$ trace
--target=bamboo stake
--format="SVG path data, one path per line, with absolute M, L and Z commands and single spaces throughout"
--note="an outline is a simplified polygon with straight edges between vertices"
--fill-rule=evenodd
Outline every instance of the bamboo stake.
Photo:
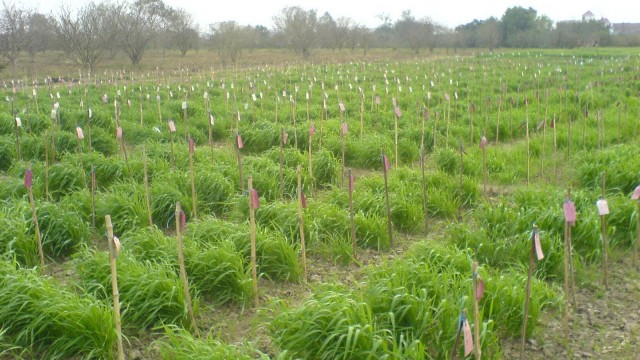
M 483 130 L 483 135 L 480 142 L 480 147 L 482 151 L 482 155 L 483 177 L 483 187 L 484 195 L 487 196 L 487 175 L 486 156 L 486 152 L 487 140 L 485 136 Z
M 313 168 L 312 153 L 312 149 L 313 139 L 315 132 L 315 128 L 313 124 L 312 124 L 309 132 L 308 151 L 308 167 L 310 183 L 310 189 L 312 190 L 314 185 Z
M 601 211 L 600 212 L 601 224 L 604 253 L 603 261 L 604 263 L 604 281 L 605 289 L 607 290 L 609 289 L 608 282 L 608 245 L 607 232 L 606 219 L 605 217 L 608 213 L 608 208 L 606 213 Z M 606 197 L 606 173 L 602 172 L 602 196 L 601 201 L 605 201 L 606 205 L 605 195 Z
M 529 109 L 528 105 L 529 101 L 525 97 L 525 104 L 526 132 L 527 154 L 527 186 L 530 185 L 530 178 L 531 158 L 530 142 L 529 127 Z
M 354 217 L 353 195 L 354 187 L 354 178 L 352 174 L 352 170 L 350 168 L 348 171 L 348 195 L 349 207 L 350 227 L 350 231 L 352 243 L 352 254 L 353 258 L 357 260 L 357 246 L 356 231 Z
M 194 159 L 195 143 L 193 139 L 189 137 L 188 144 L 189 142 L 189 152 L 190 174 L 191 185 L 192 211 L 192 215 L 194 219 L 197 219 L 197 195 L 195 187 L 195 180 Z
M 253 181 L 250 175 L 248 179 L 249 201 L 250 227 L 251 231 L 251 249 L 250 260 L 252 276 L 253 287 L 254 297 L 254 306 L 257 307 L 259 306 L 258 282 L 257 274 L 256 255 L 256 233 L 255 212 L 255 208 L 258 204 L 254 204 L 254 196 Z
M 120 312 L 120 305 L 118 285 L 117 281 L 116 252 L 116 247 L 114 241 L 113 228 L 110 215 L 105 215 L 105 224 L 107 232 L 107 238 L 110 256 L 110 260 L 112 291 L 113 302 L 114 320 L 116 328 L 118 353 L 118 360 L 125 360 L 122 339 L 122 334 Z
M 496 145 L 499 141 L 499 136 L 500 124 L 501 110 L 502 98 L 501 95 L 498 99 L 498 113 L 497 117 L 496 134 Z
M 428 217 L 427 200 L 428 202 L 427 195 L 426 180 L 425 161 L 426 156 L 424 146 L 421 146 L 420 151 L 420 157 L 421 179 L 421 184 L 423 199 L 423 205 L 424 227 L 424 231 L 426 235 L 428 232 Z
M 524 312 L 522 334 L 521 348 L 520 355 L 520 359 L 522 359 L 524 354 L 525 349 L 527 324 L 529 309 L 529 305 L 531 294 L 531 283 L 534 269 L 535 265 L 535 258 L 536 254 L 535 245 L 536 238 L 539 230 L 538 226 L 534 224 L 531 239 L 531 244 L 529 258 L 529 262 L 525 292 L 525 297 Z
M 384 150 L 382 153 L 383 172 L 385 193 L 386 204 L 387 226 L 390 247 L 393 245 L 393 234 L 391 212 L 388 187 L 388 178 L 389 162 L 388 158 L 384 154 Z M 380 242 L 378 242 L 378 250 L 380 250 Z
M 91 192 L 92 220 L 92 224 L 94 229 L 96 229 L 96 218 L 95 201 L 96 183 L 96 179 L 95 166 L 92 165 L 91 170 Z
M 554 157 L 553 155 L 554 163 L 554 176 L 557 176 L 557 161 L 558 163 L 557 154 L 557 149 L 558 151 L 557 142 L 557 129 L 556 116 L 554 113 L 553 118 L 553 133 L 554 153 Z
M 45 268 L 44 259 L 44 255 L 42 243 L 42 239 L 40 230 L 35 203 L 32 186 L 32 176 L 31 163 L 29 163 L 26 170 L 25 177 L 25 186 L 28 191 L 29 200 L 32 213 L 32 218 L 34 222 L 34 226 L 36 235 L 36 238 L 40 263 L 43 272 Z
M 148 180 L 148 173 L 147 162 L 146 149 L 144 145 L 143 146 L 142 152 L 143 160 L 144 183 L 145 193 L 145 198 L 147 211 L 148 221 L 148 225 L 149 227 L 153 226 L 152 214 L 151 207 L 150 198 L 150 194 Z
M 482 352 L 481 350 L 480 335 L 480 317 L 479 308 L 478 287 L 478 283 L 479 281 L 477 272 L 478 264 L 475 260 L 472 265 L 473 277 L 473 292 L 474 318 L 474 330 L 475 344 L 474 348 L 476 360 L 480 360 Z
M 463 183 L 464 165 L 464 161 L 463 163 L 465 153 L 464 148 L 461 139 L 459 143 L 460 157 L 460 162 L 459 183 L 459 189 L 458 193 L 461 197 L 462 195 Z M 462 207 L 461 205 L 458 209 L 458 220 L 461 221 L 462 219 Z
M 341 140 L 341 185 L 344 185 L 345 165 L 346 140 L 347 132 L 347 125 L 345 122 L 341 122 L 340 138 Z
M 279 168 L 279 182 L 280 198 L 283 199 L 284 197 L 284 169 L 283 171 L 284 165 L 284 143 L 285 131 L 283 127 L 282 130 L 280 140 L 280 147 Z
M 183 249 L 182 229 L 184 225 L 184 213 L 181 209 L 180 202 L 176 202 L 175 219 L 176 234 L 178 246 L 178 257 L 180 272 L 180 276 L 184 293 L 188 314 L 191 324 L 191 328 L 195 335 L 199 337 L 199 331 L 197 327 L 193 310 L 187 275 L 185 265 L 185 261 Z
M 213 115 L 210 111 L 208 112 L 209 118 L 208 137 L 210 149 L 211 159 L 213 165 L 214 162 L 214 150 L 213 133 L 214 119 Z M 207 102 L 208 104 L 208 100 L 207 98 Z
M 394 118 L 394 145 L 395 165 L 396 170 L 398 167 L 398 127 L 399 111 L 399 107 L 397 107 L 393 110 L 395 111 Z
M 306 250 L 305 238 L 304 233 L 304 229 L 303 208 L 306 207 L 303 196 L 304 196 L 302 188 L 301 173 L 301 167 L 302 166 L 298 165 L 297 170 L 297 180 L 298 184 L 297 188 L 298 206 L 298 218 L 299 230 L 301 246 L 301 257 L 303 269 L 303 280 L 306 282 L 308 278 L 307 273 Z
M 637 216 L 636 215 L 637 225 L 637 237 L 635 242 L 634 251 L 634 258 L 633 263 L 635 268 L 636 267 L 638 266 L 638 258 L 640 250 L 640 196 L 637 201 L 637 208 L 636 212 Z
M 236 151 L 238 168 L 239 172 L 240 187 L 242 192 L 244 192 L 244 178 L 242 162 L 242 158 L 240 150 L 243 146 L 243 145 L 240 134 L 236 132 L 236 138 L 235 147 Z

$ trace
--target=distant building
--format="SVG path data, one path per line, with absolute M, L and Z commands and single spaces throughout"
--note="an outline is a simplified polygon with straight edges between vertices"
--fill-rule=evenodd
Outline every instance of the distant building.
M 595 15 L 590 11 L 588 11 L 582 15 L 582 21 L 586 22 L 595 20 Z

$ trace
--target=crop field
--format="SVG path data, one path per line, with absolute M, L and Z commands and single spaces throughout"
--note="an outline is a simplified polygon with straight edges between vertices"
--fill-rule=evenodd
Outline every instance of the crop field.
M 510 51 L 405 59 L 247 66 L 227 69 L 211 65 L 108 70 L 90 75 L 76 71 L 73 76 L 6 79 L 0 112 L 0 359 L 388 359 L 635 358 L 640 350 L 639 278 L 640 170 L 640 54 L 635 50 L 584 49 L 544 51 Z

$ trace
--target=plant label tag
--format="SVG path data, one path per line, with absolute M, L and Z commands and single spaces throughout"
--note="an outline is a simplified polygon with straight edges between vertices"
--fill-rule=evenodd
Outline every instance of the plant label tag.
M 257 101 L 257 98 L 255 93 L 252 94 L 252 99 L 254 102 Z
M 484 293 L 484 283 L 482 279 L 478 278 L 477 278 L 476 282 L 476 286 L 475 293 L 476 300 L 480 300 L 483 297 Z
M 17 127 L 21 127 L 22 126 L 21 119 L 18 117 L 15 118 L 16 125 Z
M 464 320 L 462 327 L 463 332 L 464 344 L 464 350 L 465 356 L 468 356 L 472 352 L 474 347 L 472 334 L 471 331 L 469 323 L 467 320 Z
M 346 122 L 343 122 L 341 126 L 342 135 L 347 135 L 348 133 L 348 126 Z
M 82 128 L 78 127 L 76 127 L 76 131 L 78 140 L 80 140 L 84 139 L 84 136 Z
M 539 232 L 536 231 L 534 234 L 534 244 L 536 255 L 538 261 L 542 260 L 544 257 L 543 251 L 541 245 Z
M 179 218 L 180 227 L 180 231 L 183 232 L 186 230 L 186 214 L 184 211 L 180 211 L 180 216 L 179 214 L 180 220 Z
M 119 239 L 117 237 L 113 236 L 113 246 L 114 252 L 113 257 L 116 258 L 120 255 L 121 249 L 121 243 Z
M 127 99 L 127 105 L 129 109 L 131 107 L 131 103 L 130 99 Z
M 37 95 L 37 91 L 34 87 L 34 89 L 32 89 L 32 94 L 35 98 Z
M 182 110 L 186 110 L 187 108 L 187 103 L 188 102 L 184 101 L 182 103 L 181 109 L 182 107 Z
M 383 155 L 383 163 L 384 169 L 385 171 L 389 171 L 391 167 L 389 159 L 386 155 Z
M 288 135 L 286 131 L 284 131 L 283 130 L 282 135 L 283 144 L 287 144 L 288 142 Z
M 88 118 L 90 118 L 91 120 L 92 116 L 92 109 L 89 108 L 88 111 Z
M 189 151 L 191 155 L 193 155 L 195 150 L 195 143 L 193 139 L 191 138 L 190 137 L 188 142 L 189 144 Z
M 117 128 L 116 136 L 118 140 L 122 140 L 123 132 L 122 133 L 122 128 L 120 127 Z
M 339 108 L 341 112 L 344 112 L 345 110 L 345 106 L 341 101 L 339 104 Z
M 50 116 L 52 120 L 55 120 L 57 117 L 57 113 L 56 109 L 52 109 L 51 111 L 51 115 Z
M 175 133 L 176 131 L 176 129 L 175 124 L 173 120 L 171 120 L 168 122 L 169 128 L 171 133 Z
M 209 114 L 209 122 L 211 126 L 214 126 L 215 120 L 214 116 L 211 114 Z
M 259 206 L 259 197 L 258 192 L 256 189 L 252 189 L 250 195 L 250 197 L 251 205 L 253 209 L 257 209 Z
M 309 136 L 312 137 L 315 135 L 315 128 L 314 124 L 311 124 L 309 130 Z
M 450 97 L 448 93 L 445 93 L 444 96 L 446 101 L 448 102 L 450 101 Z
M 481 140 L 479 145 L 481 149 L 485 149 L 487 145 L 487 140 L 485 136 L 482 136 Z
M 392 103 L 393 107 L 397 107 L 397 101 L 395 97 L 392 97 Z
M 634 190 L 634 191 L 631 197 L 631 200 L 640 200 L 640 186 L 637 186 Z
M 56 98 L 59 99 L 61 98 L 59 97 L 61 97 L 59 92 L 56 92 Z
M 377 96 L 376 94 L 375 101 L 376 105 L 380 105 L 381 101 L 380 96 Z
M 602 216 L 607 215 L 609 214 L 609 210 L 607 201 L 604 199 L 600 199 L 602 200 L 598 200 L 596 204 L 598 209 L 599 215 Z
M 569 224 L 574 225 L 576 220 L 576 210 L 575 205 L 572 201 L 568 200 L 563 204 L 563 208 L 565 220 L 565 222 L 571 223 Z
M 169 91 L 169 94 L 170 98 L 173 98 L 173 92 L 171 91 Z
M 395 108 L 395 114 L 397 118 L 398 118 L 402 117 L 402 113 L 400 108 L 397 105 Z
M 24 185 L 27 189 L 31 189 L 32 185 L 32 182 L 33 174 L 31 169 L 27 169 L 25 173 L 24 184 Z
M 237 137 L 237 145 L 238 149 L 242 149 L 244 146 L 243 141 L 240 134 L 238 134 Z
M 306 92 L 305 96 L 306 98 L 306 100 L 310 100 L 310 97 L 309 92 Z

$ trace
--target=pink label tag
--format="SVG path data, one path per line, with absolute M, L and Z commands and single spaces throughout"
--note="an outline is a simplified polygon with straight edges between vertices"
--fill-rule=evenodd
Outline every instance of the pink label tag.
M 537 260 L 541 260 L 545 257 L 544 256 L 542 249 L 540 240 L 540 236 L 539 232 L 535 232 L 534 237 L 534 244 Z
M 380 96 L 376 96 L 375 99 L 376 106 L 377 104 L 378 106 L 381 102 Z
M 32 186 L 32 180 L 33 174 L 31 169 L 27 169 L 25 173 L 24 184 L 27 189 L 30 189 Z
M 609 214 L 609 210 L 607 201 L 604 199 L 600 199 L 602 200 L 598 200 L 596 204 L 598 209 L 599 215 L 602 216 L 607 215 Z
M 565 219 L 565 222 L 571 223 L 572 225 L 575 223 L 576 219 L 576 212 L 575 205 L 572 201 L 568 200 L 563 204 L 564 215 Z
M 398 116 L 398 118 L 402 117 L 402 113 L 400 108 L 396 106 L 395 109 L 395 114 L 397 118 Z
M 118 140 L 122 140 L 123 132 L 122 133 L 122 128 L 120 127 L 117 128 L 116 136 Z
M 287 144 L 288 140 L 288 135 L 286 131 L 284 131 L 283 130 L 282 135 L 283 144 Z
M 315 126 L 312 124 L 309 129 L 309 136 L 311 137 L 315 135 Z
M 634 190 L 634 191 L 631 197 L 631 200 L 639 200 L 640 198 L 640 186 L 637 186 Z
M 391 167 L 389 159 L 386 155 L 383 155 L 383 164 L 385 171 L 389 171 Z
M 485 136 L 482 136 L 481 140 L 479 145 L 481 149 L 485 149 L 487 145 L 487 140 Z
M 259 206 L 259 197 L 258 192 L 256 189 L 252 189 L 250 195 L 251 203 L 251 207 L 252 205 L 253 209 L 257 209 Z
M 483 280 L 478 278 L 476 284 L 476 289 L 475 294 L 476 300 L 480 300 L 483 297 L 484 293 L 484 284 Z
M 302 208 L 307 208 L 307 201 L 303 191 L 301 191 L 300 194 L 301 195 L 300 199 Z
M 446 101 L 448 102 L 450 101 L 450 97 L 448 93 L 445 93 L 444 96 Z
M 467 320 L 464 320 L 462 328 L 463 328 L 464 346 L 464 350 L 465 356 L 467 356 L 472 352 L 474 347 L 472 334 L 471 331 L 469 323 Z
M 180 214 L 180 228 L 181 232 L 184 232 L 186 228 L 186 215 L 184 211 L 181 211 Z
M 348 134 L 348 126 L 346 122 L 344 123 L 342 123 L 341 130 L 342 130 L 342 134 L 344 135 Z
M 237 145 L 238 149 L 242 149 L 244 146 L 243 141 L 240 134 L 238 134 L 237 137 Z
M 80 140 L 84 139 L 83 131 L 80 127 L 76 127 L 77 138 Z
M 193 155 L 195 150 L 195 143 L 193 139 L 191 138 L 189 138 L 189 151 L 191 155 Z
M 169 128 L 171 133 L 175 133 L 176 131 L 176 129 L 175 124 L 173 120 L 171 120 L 168 122 Z

